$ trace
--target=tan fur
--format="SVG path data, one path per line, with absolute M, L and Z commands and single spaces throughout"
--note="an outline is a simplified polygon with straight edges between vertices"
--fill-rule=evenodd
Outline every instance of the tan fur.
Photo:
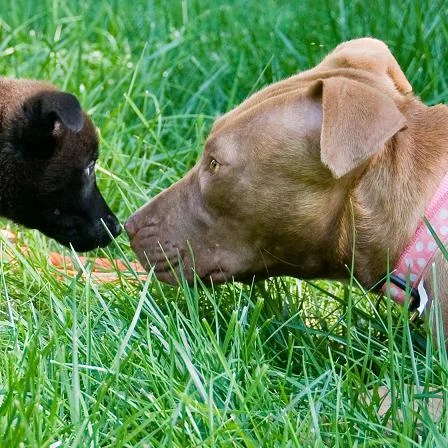
M 346 278 L 352 255 L 353 235 L 355 248 L 355 275 L 369 289 L 386 274 L 388 256 L 392 267 L 415 230 L 427 204 L 447 170 L 448 156 L 448 108 L 442 106 L 428 107 L 411 94 L 411 86 L 386 45 L 378 40 L 366 38 L 342 43 L 316 67 L 265 88 L 219 119 L 212 128 L 203 156 L 190 173 L 131 217 L 126 226 L 134 249 L 145 266 L 154 265 L 158 276 L 164 281 L 175 282 L 176 254 L 180 253 L 187 278 L 192 281 L 192 266 L 200 277 L 218 282 L 286 274 L 306 278 Z M 443 312 L 447 316 L 448 273 L 445 261 L 439 258 L 437 262 Z M 210 163 L 214 158 L 220 163 L 219 172 L 211 172 Z M 175 268 L 171 272 L 165 254 Z

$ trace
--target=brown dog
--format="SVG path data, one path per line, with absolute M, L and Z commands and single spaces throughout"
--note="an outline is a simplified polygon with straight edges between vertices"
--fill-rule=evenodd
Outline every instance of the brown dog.
M 388 256 L 392 267 L 415 232 L 427 204 L 447 170 L 448 158 L 448 108 L 442 105 L 428 107 L 411 94 L 411 87 L 386 45 L 378 40 L 366 38 L 347 42 L 339 46 L 315 68 L 269 86 L 252 96 L 215 123 L 205 145 L 204 154 L 194 168 L 181 180 L 134 214 L 125 225 L 137 256 L 146 267 L 153 266 L 159 279 L 174 284 L 176 271 L 181 263 L 187 280 L 193 280 L 193 267 L 198 277 L 218 283 L 233 279 L 243 281 L 284 274 L 305 278 L 345 279 L 348 274 L 347 265 L 351 264 L 353 240 L 355 234 L 355 276 L 369 289 L 386 275 Z M 439 254 L 436 260 L 439 273 L 439 286 L 448 285 L 448 268 Z

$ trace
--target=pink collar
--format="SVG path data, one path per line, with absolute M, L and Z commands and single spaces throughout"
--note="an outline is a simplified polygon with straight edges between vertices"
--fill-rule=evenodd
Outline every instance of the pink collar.
M 390 276 L 391 285 L 390 288 L 390 297 L 402 305 L 405 301 L 406 280 L 409 273 L 409 283 L 410 293 L 413 298 L 417 299 L 418 309 L 421 315 L 424 310 L 428 299 L 423 283 L 424 277 L 431 265 L 438 248 L 437 244 L 423 218 L 419 224 L 413 237 L 401 255 L 394 270 Z M 435 194 L 426 209 L 424 215 L 436 233 L 442 241 L 448 240 L 448 172 L 444 177 Z M 387 286 L 385 282 L 380 291 L 386 296 Z

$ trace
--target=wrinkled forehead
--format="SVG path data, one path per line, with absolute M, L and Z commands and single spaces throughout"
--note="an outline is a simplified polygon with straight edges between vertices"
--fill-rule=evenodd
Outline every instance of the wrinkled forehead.
M 232 132 L 229 130 L 225 131 L 209 136 L 205 144 L 204 157 L 212 159 L 214 158 L 218 159 L 220 163 L 228 163 L 230 164 L 238 159 L 241 154 L 241 146 L 243 145 L 240 134 L 236 128 Z
M 218 126 L 214 127 L 206 144 L 206 153 L 211 153 L 225 147 L 230 151 L 237 149 L 241 150 L 256 145 L 273 145 L 277 140 L 294 139 L 304 137 L 320 135 L 322 123 L 322 112 L 320 102 L 312 99 L 306 95 L 306 89 L 297 89 L 292 92 L 288 92 L 265 99 L 249 108 L 237 110 L 233 114 L 223 117 Z

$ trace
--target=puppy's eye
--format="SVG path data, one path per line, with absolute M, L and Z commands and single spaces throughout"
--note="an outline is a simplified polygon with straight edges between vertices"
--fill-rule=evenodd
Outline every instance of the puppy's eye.
M 85 170 L 85 174 L 88 176 L 90 176 L 94 173 L 95 169 L 95 162 L 91 162 L 87 167 Z
M 221 164 L 214 159 L 212 159 L 210 163 L 209 169 L 212 174 L 215 174 L 219 171 L 220 165 Z

